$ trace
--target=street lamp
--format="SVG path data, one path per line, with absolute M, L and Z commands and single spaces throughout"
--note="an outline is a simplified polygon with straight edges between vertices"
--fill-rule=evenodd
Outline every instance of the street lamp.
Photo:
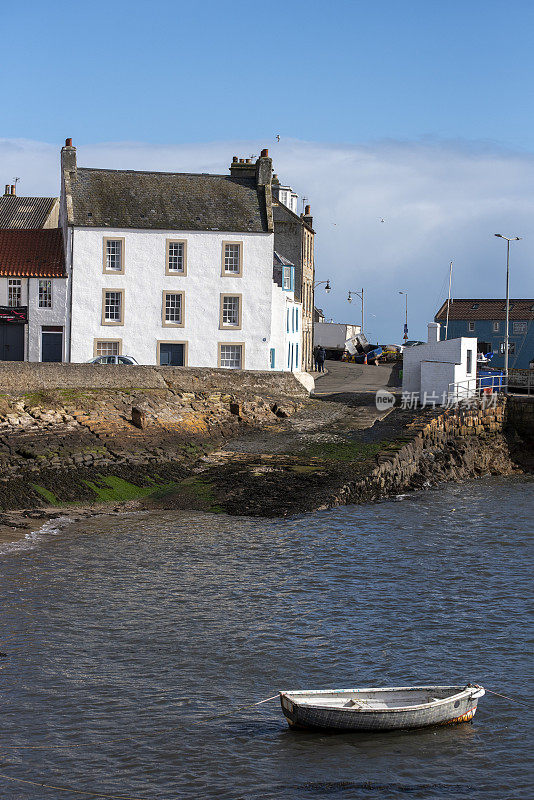
M 510 241 L 519 241 L 522 237 L 507 237 L 497 233 L 494 235 L 507 241 L 507 256 L 506 279 L 506 317 L 505 328 L 504 359 L 504 366 L 506 386 L 505 390 L 508 394 L 508 375 L 509 353 L 509 259 Z
M 318 281 L 314 283 L 314 289 L 318 286 L 323 284 L 327 284 L 325 286 L 325 292 L 328 293 L 331 291 L 331 288 L 329 280 L 325 280 L 327 281 Z
M 349 290 L 348 295 L 347 301 L 352 304 L 352 295 L 355 295 L 361 299 L 361 333 L 364 334 L 364 288 L 362 288 L 360 292 L 353 290 Z
M 405 343 L 408 339 L 408 292 L 406 291 L 399 291 L 399 294 L 404 295 L 405 295 L 405 299 L 406 303 L 405 308 L 405 317 L 404 334 L 403 339 L 404 337 Z

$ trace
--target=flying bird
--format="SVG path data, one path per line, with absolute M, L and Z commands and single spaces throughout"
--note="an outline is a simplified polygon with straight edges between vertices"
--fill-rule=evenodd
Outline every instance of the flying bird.
M 385 219 L 384 218 L 380 218 L 380 222 L 383 223 L 385 222 Z
M 278 143 L 280 140 L 280 135 L 276 135 L 276 139 Z

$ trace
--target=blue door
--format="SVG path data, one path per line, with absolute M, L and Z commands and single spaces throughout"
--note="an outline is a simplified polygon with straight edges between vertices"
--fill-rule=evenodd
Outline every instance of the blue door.
M 5 324 L 0 324 L 0 361 L 24 361 L 24 325 L 13 323 L 7 323 Z
M 41 362 L 61 362 L 63 355 L 63 335 L 62 330 L 56 331 L 42 329 Z

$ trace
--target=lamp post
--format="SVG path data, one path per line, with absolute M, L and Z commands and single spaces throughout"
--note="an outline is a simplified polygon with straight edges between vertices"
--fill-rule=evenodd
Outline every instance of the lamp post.
M 506 395 L 508 392 L 508 380 L 509 358 L 509 261 L 510 241 L 519 241 L 522 237 L 507 237 L 496 232 L 495 236 L 506 240 L 507 244 L 507 254 L 506 277 L 506 313 L 505 332 L 504 355 L 504 362 L 505 380 L 506 384 L 505 389 Z
M 315 289 L 316 287 L 320 285 L 325 284 L 325 292 L 328 293 L 331 291 L 331 288 L 329 280 L 325 280 L 327 281 L 320 281 L 314 282 L 313 288 Z
M 347 301 L 352 304 L 352 295 L 355 295 L 361 299 L 361 333 L 364 334 L 364 288 L 362 288 L 361 292 L 354 290 L 349 290 L 348 295 Z
M 403 290 L 398 292 L 400 293 L 398 294 L 405 295 L 405 317 L 404 334 L 403 339 L 404 337 L 405 343 L 408 339 L 408 292 Z

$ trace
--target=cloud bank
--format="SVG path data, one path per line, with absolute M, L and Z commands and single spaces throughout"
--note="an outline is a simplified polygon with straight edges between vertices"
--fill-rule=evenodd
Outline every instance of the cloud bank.
M 359 304 L 347 304 L 347 290 L 366 290 L 366 328 L 371 338 L 385 342 L 401 341 L 405 301 L 398 290 L 409 291 L 410 338 L 425 338 L 426 325 L 446 297 L 449 261 L 454 261 L 453 297 L 504 297 L 505 283 L 505 244 L 492 236 L 496 232 L 525 238 L 513 245 L 511 261 L 511 296 L 534 297 L 534 154 L 506 151 L 485 143 L 428 141 L 416 142 L 385 141 L 358 145 L 340 145 L 288 140 L 280 142 L 235 141 L 181 145 L 152 145 L 128 142 L 78 146 L 78 163 L 82 166 L 124 169 L 226 173 L 232 156 L 248 157 L 268 145 L 276 173 L 311 204 L 316 232 L 316 279 L 330 279 L 333 289 L 327 297 L 319 286 L 315 300 L 330 319 L 360 322 Z M 56 195 L 59 191 L 59 147 L 43 142 L 0 139 L 0 184 L 9 183 L 19 175 L 18 193 L 28 195 Z

